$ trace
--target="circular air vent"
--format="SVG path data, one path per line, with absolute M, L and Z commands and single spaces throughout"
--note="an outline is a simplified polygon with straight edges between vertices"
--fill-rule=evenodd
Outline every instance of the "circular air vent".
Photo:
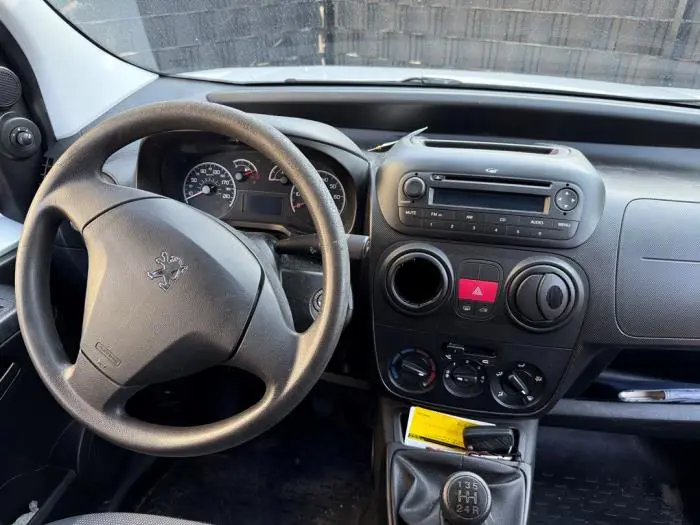
M 533 259 L 515 269 L 509 278 L 507 285 L 507 311 L 518 324 L 532 331 L 549 331 L 560 327 L 569 320 L 574 309 L 581 300 L 582 291 L 579 278 L 572 266 L 563 261 L 549 258 L 545 260 Z
M 386 293 L 394 307 L 404 312 L 414 314 L 424 314 L 432 312 L 442 304 L 448 295 L 451 287 L 451 273 L 444 257 L 438 252 L 428 245 L 410 245 L 390 255 L 385 263 L 386 271 Z

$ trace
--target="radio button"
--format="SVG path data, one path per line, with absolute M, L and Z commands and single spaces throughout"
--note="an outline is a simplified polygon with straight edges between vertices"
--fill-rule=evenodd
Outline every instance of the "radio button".
M 553 228 L 558 230 L 571 231 L 576 231 L 577 223 L 573 221 L 559 220 L 553 220 Z
M 565 188 L 558 191 L 555 196 L 555 203 L 558 208 L 563 211 L 570 211 L 576 208 L 579 202 L 579 196 L 575 190 L 569 188 Z
M 402 216 L 410 217 L 421 218 L 425 217 L 425 211 L 424 209 L 408 207 L 400 207 L 399 209 Z
M 526 228 L 515 226 L 509 226 L 508 225 L 506 234 L 509 236 L 518 237 L 522 237 L 524 236 L 524 232 L 522 231 Z
M 420 177 L 414 176 L 409 178 L 404 181 L 402 189 L 405 196 L 411 199 L 419 199 L 425 195 L 426 189 L 426 184 Z
M 517 224 L 517 217 L 515 216 L 494 214 L 486 214 L 486 222 L 490 224 L 497 224 L 502 225 Z
M 481 230 L 482 226 L 475 222 L 473 223 L 462 223 L 459 225 L 460 229 L 466 232 L 473 233 L 479 233 Z
M 423 221 L 424 227 L 435 230 L 452 231 L 458 231 L 459 224 L 453 221 L 435 220 L 427 219 Z
M 523 228 L 525 233 L 522 237 L 527 237 L 531 239 L 551 239 L 553 230 L 547 230 L 540 228 Z
M 457 212 L 457 219 L 463 221 L 469 222 L 471 223 L 484 222 L 484 218 L 483 214 L 472 213 L 468 212 Z
M 573 237 L 577 229 L 578 223 L 574 221 L 563 221 L 551 220 L 551 227 L 556 229 L 535 228 L 520 226 L 507 226 L 507 235 L 513 237 L 537 238 L 551 240 L 565 240 Z M 521 216 L 521 221 L 526 218 Z
M 530 228 L 524 227 L 520 229 L 522 232 L 521 237 L 534 238 L 544 239 L 548 239 L 547 233 L 552 231 L 545 230 L 540 228 Z
M 548 231 L 548 238 L 556 240 L 564 240 L 573 238 L 575 234 L 577 229 L 578 223 L 574 222 L 565 229 L 557 229 Z M 558 223 L 563 221 L 554 221 Z
M 519 224 L 520 226 L 531 227 L 539 229 L 548 229 L 553 227 L 553 222 L 551 219 L 535 217 L 520 217 Z
M 488 225 L 483 225 L 479 227 L 479 232 L 484 233 L 490 235 L 505 235 L 507 226 L 501 225 L 487 224 Z
M 452 220 L 455 218 L 455 214 L 453 211 L 443 210 L 427 210 L 427 214 L 426 217 L 430 219 L 435 219 Z
M 546 237 L 547 239 L 556 240 L 564 240 L 569 238 L 569 232 L 556 230 L 549 230 Z
M 424 215 L 424 210 L 416 208 L 404 207 L 399 207 L 399 216 L 400 220 L 404 225 L 408 226 L 412 226 L 419 227 L 423 224 L 421 219 Z

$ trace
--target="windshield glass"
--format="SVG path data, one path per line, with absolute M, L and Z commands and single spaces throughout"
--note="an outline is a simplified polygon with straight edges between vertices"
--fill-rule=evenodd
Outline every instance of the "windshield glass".
M 556 77 L 557 82 L 578 79 L 639 85 L 693 88 L 700 86 L 699 64 L 700 2 L 685 0 L 266 0 L 48 0 L 51 5 L 88 37 L 122 59 L 157 72 L 239 82 L 281 82 L 291 80 L 398 81 L 419 78 L 429 81 L 496 82 L 525 82 L 525 75 Z

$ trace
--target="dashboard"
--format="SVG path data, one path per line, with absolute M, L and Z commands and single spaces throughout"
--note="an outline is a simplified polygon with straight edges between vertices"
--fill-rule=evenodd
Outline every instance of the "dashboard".
M 226 222 L 251 229 L 283 230 L 289 233 L 312 233 L 314 229 L 310 215 L 298 190 L 281 169 L 262 154 L 244 144 L 208 134 L 189 133 L 170 133 L 149 138 L 142 143 L 139 176 L 139 186 L 188 204 Z M 349 171 L 330 155 L 307 147 L 304 152 L 318 172 L 335 203 L 348 233 L 352 230 L 357 212 L 357 186 Z
M 608 367 L 623 366 L 640 380 L 617 379 L 615 391 L 650 377 L 658 384 L 699 384 L 691 372 L 700 364 L 700 287 L 700 238 L 694 225 L 700 220 L 700 125 L 700 110 L 539 94 L 517 94 L 456 90 L 371 87 L 329 91 L 309 85 L 246 89 L 198 82 L 163 79 L 113 109 L 114 113 L 143 103 L 184 97 L 228 105 L 253 113 L 288 136 L 317 168 L 336 203 L 348 233 L 370 239 L 353 266 L 354 316 L 339 345 L 339 370 L 378 382 L 384 392 L 409 402 L 465 414 L 523 418 L 553 414 L 576 426 L 582 409 L 588 421 L 613 413 L 616 429 L 627 424 L 637 432 L 641 421 L 673 417 L 679 427 L 700 419 L 680 406 L 669 411 L 620 403 L 605 390 L 593 391 Z M 282 239 L 304 238 L 314 230 L 291 184 L 265 157 L 243 144 L 206 134 L 184 131 L 157 135 L 143 140 L 138 148 L 104 166 L 116 180 L 186 202 L 243 230 L 274 235 L 283 282 L 298 329 L 309 325 L 322 296 L 322 264 L 307 253 L 286 253 L 279 249 Z M 419 136 L 405 138 L 408 131 L 431 126 Z M 135 159 L 132 179 L 123 158 Z M 394 144 L 369 152 L 380 143 Z

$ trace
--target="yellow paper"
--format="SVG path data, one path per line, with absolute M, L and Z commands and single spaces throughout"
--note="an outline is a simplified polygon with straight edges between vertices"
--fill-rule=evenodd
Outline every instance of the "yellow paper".
M 418 407 L 411 407 L 404 444 L 421 448 L 431 448 L 443 450 L 464 450 L 463 432 L 465 428 L 476 426 L 493 426 L 493 424 L 454 416 Z

